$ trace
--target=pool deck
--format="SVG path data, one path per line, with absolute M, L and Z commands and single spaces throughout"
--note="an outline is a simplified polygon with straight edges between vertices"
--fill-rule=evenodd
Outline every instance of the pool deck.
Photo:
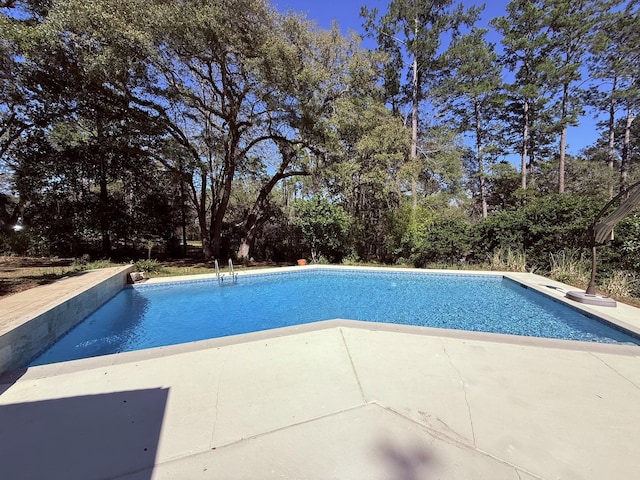
M 30 368 L 4 375 L 0 380 L 0 476 L 4 479 L 277 479 L 573 479 L 636 478 L 639 465 L 637 450 L 640 439 L 640 346 L 610 345 L 335 320 L 270 331 Z M 8 297 L 16 305 L 23 300 L 26 311 L 44 295 L 62 296 L 74 289 L 73 278 Z M 640 310 L 621 304 L 614 309 L 592 306 L 590 310 L 640 332 Z M 560 298 L 569 287 L 532 274 L 505 274 Z M 0 298 L 0 326 L 6 315 Z

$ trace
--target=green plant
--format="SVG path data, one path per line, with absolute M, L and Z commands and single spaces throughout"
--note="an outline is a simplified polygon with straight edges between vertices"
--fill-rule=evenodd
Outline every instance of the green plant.
M 342 259 L 342 263 L 345 265 L 358 265 L 361 261 L 361 260 L 357 254 L 358 253 L 352 252 L 350 254 L 346 256 Z
M 87 263 L 85 267 L 86 270 L 91 270 L 104 268 L 108 268 L 114 266 L 114 263 L 109 259 L 101 259 L 99 260 L 95 260 Z
M 85 254 L 80 257 L 73 258 L 72 267 L 75 271 L 83 271 L 88 269 L 87 265 L 88 265 L 90 261 L 90 256 L 87 254 Z
M 493 270 L 505 271 L 524 272 L 528 271 L 527 268 L 527 262 L 526 255 L 523 251 L 513 250 L 509 247 L 504 248 L 500 247 L 495 249 L 489 258 L 490 269 Z
M 590 275 L 588 264 L 583 255 L 574 250 L 563 250 L 555 254 L 551 253 L 549 257 L 550 259 L 550 276 L 555 280 L 565 283 L 575 285 L 586 286 L 589 281 Z
M 301 233 L 311 252 L 313 263 L 322 263 L 320 257 L 341 257 L 347 237 L 350 221 L 348 214 L 343 208 L 320 197 L 309 200 L 298 200 L 294 205 L 295 215 L 292 220 L 293 224 L 300 228 Z
M 157 260 L 151 259 L 145 260 L 138 260 L 134 265 L 137 271 L 150 273 L 159 271 L 159 266 Z
M 605 279 L 602 284 L 601 287 L 607 295 L 620 298 L 625 297 L 631 297 L 638 293 L 637 291 L 640 286 L 640 280 L 635 272 L 619 270 L 614 270 L 612 275 Z

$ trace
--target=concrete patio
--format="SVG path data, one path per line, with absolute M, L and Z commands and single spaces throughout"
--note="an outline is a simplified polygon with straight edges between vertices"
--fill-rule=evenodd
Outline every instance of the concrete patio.
M 3 375 L 0 387 L 0 477 L 4 479 L 335 479 L 573 479 L 636 478 L 638 470 L 637 448 L 640 439 L 640 347 L 573 342 L 354 322 L 338 320 L 258 333 L 30 368 Z M 640 323 L 633 310 L 625 310 L 628 323 Z

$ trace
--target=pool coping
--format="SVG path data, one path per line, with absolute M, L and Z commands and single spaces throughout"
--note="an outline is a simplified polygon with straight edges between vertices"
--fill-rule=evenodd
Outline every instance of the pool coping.
M 196 351 L 264 340 L 341 327 L 356 329 L 441 337 L 546 348 L 583 351 L 597 353 L 611 353 L 636 356 L 640 354 L 638 346 L 554 339 L 482 332 L 360 321 L 345 319 L 333 319 L 248 333 L 126 352 L 37 366 L 11 371 L 1 375 L 1 383 L 9 382 L 13 377 L 41 378 L 98 368 L 181 354 Z M 532 273 L 393 268 L 314 265 L 240 271 L 236 272 L 239 278 L 243 276 L 281 274 L 306 270 L 358 270 L 467 276 L 493 276 L 507 278 L 563 304 L 613 326 L 640 336 L 640 309 L 619 302 L 615 312 L 606 312 L 607 308 L 575 304 L 563 296 L 571 287 Z M 209 281 L 216 281 L 215 273 L 191 276 L 157 277 L 138 284 L 142 286 Z M 136 288 L 136 285 L 123 285 L 123 288 Z
M 0 384 L 11 382 L 14 378 L 36 379 L 68 374 L 82 371 L 167 357 L 205 350 L 258 342 L 308 333 L 333 329 L 346 328 L 377 332 L 382 332 L 486 342 L 491 343 L 595 353 L 608 353 L 626 356 L 640 356 L 640 346 L 578 341 L 470 331 L 362 321 L 343 319 L 333 319 L 304 324 L 247 333 L 132 351 L 112 354 L 30 367 L 26 370 L 18 370 L 0 375 Z

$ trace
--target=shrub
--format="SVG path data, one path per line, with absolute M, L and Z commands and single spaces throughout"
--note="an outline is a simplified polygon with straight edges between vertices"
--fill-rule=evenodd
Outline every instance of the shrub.
M 350 218 L 343 208 L 320 197 L 309 200 L 299 200 L 295 202 L 294 207 L 295 215 L 291 222 L 300 229 L 302 237 L 308 246 L 314 263 L 320 262 L 322 257 L 328 262 L 327 258 L 336 259 L 342 258 L 346 249 L 346 243 L 350 222 Z
M 565 250 L 587 248 L 590 243 L 590 227 L 600 203 L 597 199 L 573 194 L 550 194 L 543 197 L 534 198 L 526 206 L 516 209 L 497 213 L 482 221 L 475 227 L 473 249 L 476 260 L 481 261 L 499 248 L 525 252 L 530 266 L 548 269 L 550 255 Z
M 442 216 L 434 219 L 427 231 L 422 244 L 417 253 L 412 258 L 413 262 L 416 267 L 421 268 L 430 263 L 435 263 L 456 264 L 465 260 L 470 251 L 471 239 L 471 227 L 469 223 L 465 218 L 458 216 Z
M 635 272 L 629 271 L 615 270 L 612 275 L 604 280 L 600 287 L 602 288 L 607 295 L 620 298 L 627 297 L 631 297 L 637 295 L 640 288 L 640 280 Z
M 524 252 L 506 247 L 508 248 L 497 248 L 489 258 L 490 268 L 492 270 L 504 271 L 525 272 L 527 271 L 527 266 L 526 255 Z
M 145 272 L 150 273 L 159 271 L 159 266 L 157 260 L 151 259 L 146 260 L 141 260 L 137 261 L 134 265 L 137 271 L 141 272 Z
M 572 285 L 584 287 L 589 283 L 590 275 L 590 267 L 587 261 L 582 254 L 575 250 L 563 250 L 555 254 L 550 254 L 550 276 L 555 280 Z

